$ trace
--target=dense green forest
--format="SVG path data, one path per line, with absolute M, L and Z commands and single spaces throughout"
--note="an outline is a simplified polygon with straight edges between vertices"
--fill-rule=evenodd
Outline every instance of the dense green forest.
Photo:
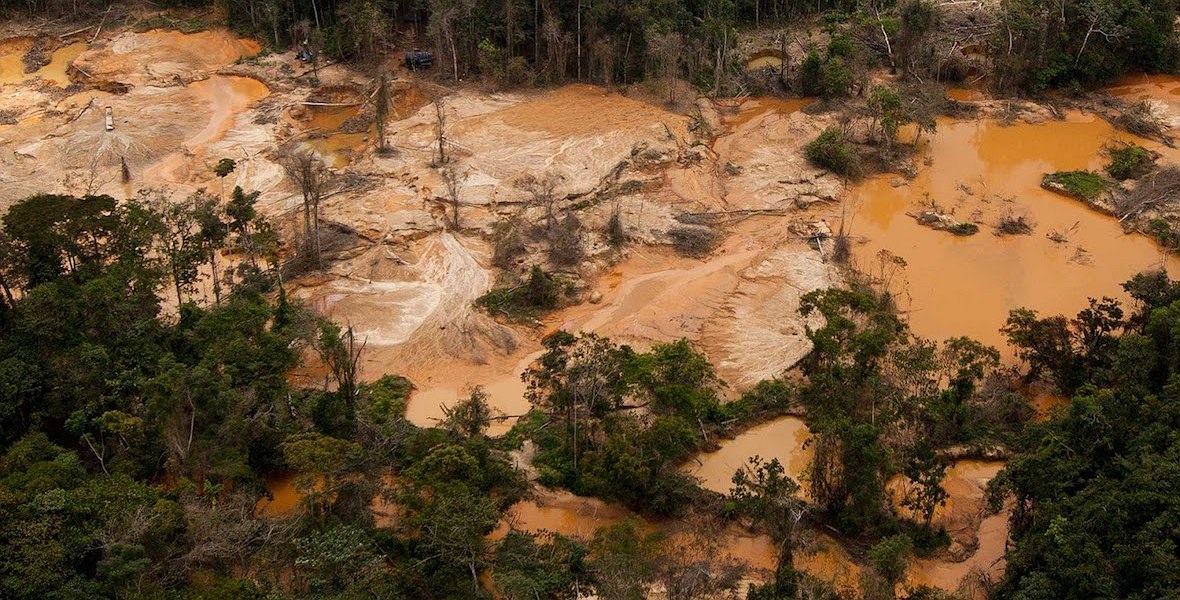
M 768 534 L 780 550 L 773 580 L 748 591 L 755 598 L 836 597 L 834 590 L 791 567 L 797 535 L 809 523 L 832 527 L 868 552 L 863 598 L 896 598 L 905 557 L 932 552 L 947 542 L 929 519 L 946 495 L 941 486 L 948 446 L 1011 447 L 1016 455 L 992 487 L 996 502 L 1014 496 L 1014 547 L 996 598 L 1164 598 L 1180 587 L 1180 403 L 1180 284 L 1159 273 L 1140 275 L 1126 285 L 1136 304 L 1125 310 L 1112 300 L 1094 301 L 1073 320 L 1014 310 L 1005 331 L 1029 367 L 1024 377 L 1051 381 L 1074 398 L 1066 410 L 1035 424 L 993 349 L 963 338 L 937 343 L 912 336 L 888 295 L 864 283 L 807 294 L 802 311 L 824 316 L 798 379 L 765 381 L 733 402 L 720 402 L 723 386 L 709 362 L 682 340 L 640 352 L 600 337 L 559 332 L 545 339 L 545 352 L 526 376 L 534 410 L 505 437 L 485 435 L 494 413 L 478 388 L 437 427 L 420 429 L 404 418 L 410 382 L 395 376 L 358 384 L 353 333 L 317 319 L 287 299 L 270 225 L 252 210 L 256 196 L 237 189 L 224 204 L 202 194 L 172 205 L 146 195 L 122 205 L 107 197 L 34 196 L 4 215 L 0 263 L 0 596 L 10 598 L 468 598 L 497 593 L 506 598 L 569 598 L 591 589 L 603 598 L 636 598 L 654 584 L 690 598 L 740 585 L 734 574 L 672 549 L 664 537 L 627 520 L 586 540 L 518 532 L 490 539 L 509 506 L 528 495 L 529 485 L 508 456 L 526 438 L 534 441 L 539 482 L 626 505 L 651 520 L 692 513 Z M 815 437 L 807 502 L 779 463 L 753 457 L 726 496 L 703 490 L 677 466 L 713 439 L 802 406 Z M 265 477 L 294 472 L 303 495 L 300 509 L 284 517 L 257 512 Z M 885 481 L 900 472 L 917 484 L 903 502 L 914 517 L 904 518 L 885 501 Z M 327 366 L 331 386 L 294 387 L 287 374 L 308 360 Z M 207 302 L 201 293 L 219 256 L 222 288 Z M 392 523 L 375 521 L 374 503 L 393 508 Z M 901 591 L 910 598 L 940 597 L 931 589 Z
M 811 96 L 822 90 L 812 82 L 822 73 L 829 87 L 849 88 L 840 82 L 873 67 L 890 68 L 916 79 L 956 82 L 986 74 L 990 85 L 1000 92 L 1035 92 L 1050 87 L 1099 84 L 1129 71 L 1170 72 L 1177 68 L 1176 0 L 1006 0 L 957 13 L 925 0 L 867 2 L 775 0 L 451 0 L 165 0 L 163 7 L 216 7 L 226 24 L 282 49 L 304 42 L 332 57 L 374 63 L 393 48 L 423 43 L 435 51 L 437 72 L 452 77 L 477 76 L 506 86 L 578 80 L 610 85 L 666 76 L 684 78 L 703 90 L 721 94 L 744 91 L 745 66 L 737 51 L 740 34 L 759 27 L 787 28 L 772 44 L 803 43 L 815 52 L 791 61 L 781 78 L 788 91 Z M 46 15 L 103 13 L 108 0 L 0 0 L 0 13 Z M 965 52 L 987 55 L 987 72 L 975 73 L 962 63 Z

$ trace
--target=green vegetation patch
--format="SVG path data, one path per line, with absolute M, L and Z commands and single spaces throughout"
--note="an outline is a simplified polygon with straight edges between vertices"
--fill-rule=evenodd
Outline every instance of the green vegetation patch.
M 815 165 L 844 176 L 853 177 L 859 176 L 861 172 L 860 159 L 851 143 L 841 129 L 834 127 L 828 127 L 819 136 L 807 144 L 805 151 L 806 158 Z
M 969 236 L 978 233 L 979 227 L 972 223 L 958 223 L 947 228 L 948 231 L 957 236 Z
M 546 273 L 539 266 L 533 265 L 529 278 L 522 284 L 510 287 L 495 288 L 476 300 L 476 304 L 483 307 L 492 315 L 501 315 L 513 320 L 525 320 L 534 319 L 544 313 L 557 308 L 562 299 L 568 292 L 569 284 L 561 277 Z
M 1155 166 L 1156 155 L 1145 148 L 1132 143 L 1125 143 L 1106 147 L 1105 152 L 1109 159 L 1109 163 L 1105 167 L 1106 173 L 1111 177 L 1120 181 L 1131 179 L 1136 179 L 1150 172 Z
M 1042 180 L 1042 188 L 1086 201 L 1092 201 L 1098 199 L 1106 190 L 1108 185 L 1107 180 L 1097 173 L 1084 170 L 1065 171 L 1046 174 Z

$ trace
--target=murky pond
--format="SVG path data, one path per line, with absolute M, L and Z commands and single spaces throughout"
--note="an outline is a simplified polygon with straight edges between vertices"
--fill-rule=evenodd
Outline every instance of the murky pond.
M 963 460 L 955 462 L 948 470 L 942 484 L 949 497 L 947 503 L 936 511 L 933 523 L 946 529 L 952 540 L 948 553 L 963 556 L 964 560 L 957 561 L 942 557 L 914 559 L 906 575 L 911 584 L 925 584 L 947 591 L 959 589 L 965 577 L 977 573 L 987 575 L 994 580 L 1002 574 L 1004 566 L 1004 555 L 1009 535 L 1008 510 L 1003 510 L 996 514 L 988 514 L 986 503 L 987 484 L 1002 470 L 1004 463 L 996 461 Z
M 67 71 L 73 61 L 88 47 L 84 42 L 78 42 L 59 48 L 52 53 L 50 62 L 33 74 L 45 81 L 61 87 L 66 87 L 70 85 L 71 81 Z
M 747 60 L 746 65 L 747 70 L 757 70 L 767 68 L 777 69 L 782 67 L 782 53 L 778 50 L 764 50 L 753 55 Z
M 196 97 L 206 102 L 211 110 L 209 121 L 201 130 L 184 142 L 190 148 L 196 148 L 220 139 L 232 126 L 236 115 L 244 110 L 252 103 L 268 95 L 270 91 L 266 85 L 256 79 L 245 77 L 216 75 L 191 84 L 187 87 Z
M 635 514 L 620 506 L 607 503 L 594 498 L 576 496 L 568 492 L 555 490 L 543 490 L 536 499 L 519 502 L 509 509 L 504 520 L 491 537 L 496 540 L 502 537 L 511 529 L 532 532 L 547 531 L 581 539 L 590 539 L 598 528 L 614 525 Z M 641 521 L 650 530 L 650 526 Z
M 750 458 L 756 455 L 768 462 L 776 458 L 784 467 L 787 474 L 806 488 L 806 483 L 800 480 L 812 457 L 813 450 L 804 447 L 810 436 L 807 426 L 800 418 L 787 417 L 754 427 L 730 440 L 720 441 L 720 450 L 698 456 L 687 463 L 684 469 L 702 480 L 703 488 L 725 494 L 730 492 L 734 472 L 746 466 Z
M 32 44 L 32 40 L 27 38 L 14 38 L 0 41 L 0 85 L 19 83 L 25 79 L 23 56 Z
M 38 77 L 45 82 L 61 87 L 69 86 L 71 82 L 67 72 L 73 60 L 86 50 L 87 46 L 83 41 L 67 45 L 52 51 L 49 63 L 31 73 L 26 73 L 23 57 L 33 42 L 25 37 L 0 42 L 0 85 L 17 84 Z
M 347 106 L 308 106 L 311 117 L 304 126 L 311 135 L 304 143 L 323 157 L 328 164 L 334 168 L 342 168 L 348 164 L 354 152 L 363 147 L 375 132 L 375 126 L 371 125 L 363 132 L 345 132 L 340 129 L 348 121 L 359 115 L 359 105 Z
M 263 482 L 271 498 L 261 497 L 255 507 L 257 514 L 271 516 L 280 516 L 292 514 L 299 505 L 303 495 L 296 485 L 297 473 L 285 473 L 266 478 Z
M 1040 189 L 1041 176 L 1047 172 L 1102 167 L 1102 145 L 1132 138 L 1095 117 L 1074 114 L 1064 121 L 1006 126 L 993 121 L 941 121 L 926 153 L 930 164 L 919 167 L 917 178 L 907 183 L 894 174 L 871 178 L 851 190 L 852 235 L 867 240 L 853 251 L 861 269 L 874 271 L 878 252 L 885 249 L 908 263 L 893 281 L 914 333 L 934 339 L 965 335 L 1002 348 L 1004 341 L 999 331 L 1012 308 L 1027 307 L 1045 314 L 1075 314 L 1092 297 L 1126 298 L 1119 285 L 1138 272 L 1164 265 L 1174 271 L 1178 261 L 1163 256 L 1159 247 L 1145 236 L 1125 234 L 1116 220 L 1071 199 Z M 933 205 L 958 220 L 979 223 L 980 233 L 965 238 L 921 226 L 909 214 Z M 1023 216 L 1033 222 L 1032 235 L 997 236 L 993 226 L 1006 215 Z
M 488 434 L 494 436 L 501 435 L 510 430 L 518 418 L 530 410 L 531 405 L 526 396 L 527 386 L 522 378 L 523 373 L 542 353 L 538 352 L 526 356 L 517 363 L 511 374 L 488 380 L 480 380 L 473 377 L 470 381 L 463 382 L 462 370 L 452 371 L 451 383 L 427 387 L 420 391 L 415 391 L 407 402 L 406 417 L 410 422 L 422 427 L 437 426 L 445 416 L 444 408 L 468 398 L 474 385 L 480 385 L 488 397 L 488 402 L 498 414 L 488 429 Z

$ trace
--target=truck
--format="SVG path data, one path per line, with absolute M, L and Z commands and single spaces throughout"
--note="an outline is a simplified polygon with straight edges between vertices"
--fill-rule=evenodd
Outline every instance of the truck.
M 415 49 L 405 53 L 405 64 L 408 69 L 412 71 L 423 70 L 431 68 L 433 63 L 433 55 L 431 52 Z

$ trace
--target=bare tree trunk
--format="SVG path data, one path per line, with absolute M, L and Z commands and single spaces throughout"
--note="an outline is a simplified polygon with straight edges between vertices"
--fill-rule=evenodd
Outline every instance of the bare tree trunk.
M 434 101 L 436 112 L 437 135 L 438 157 L 438 161 L 439 165 L 445 164 L 447 159 L 445 151 L 445 127 L 446 119 L 442 97 L 438 96 Z

